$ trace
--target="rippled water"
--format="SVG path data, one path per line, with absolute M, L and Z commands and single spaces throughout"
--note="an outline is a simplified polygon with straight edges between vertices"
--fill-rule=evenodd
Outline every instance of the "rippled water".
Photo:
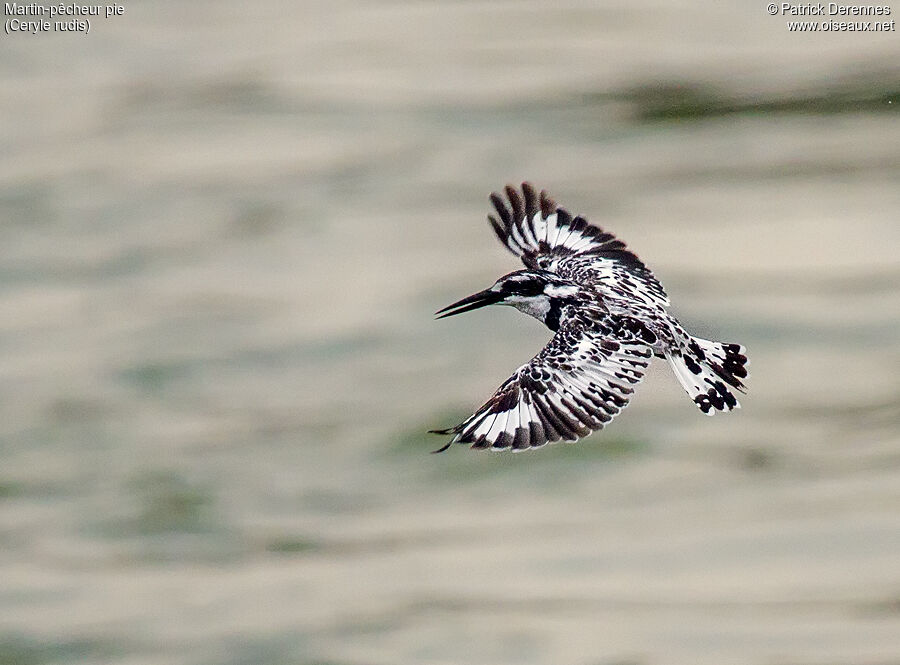
M 900 122 L 900 45 L 895 34 L 793 35 L 752 3 L 563 3 L 274 3 L 267 5 L 145 2 L 81 35 L 12 35 L 0 40 L 0 626 L 0 663 L 370 664 L 374 663 L 811 664 L 900 662 L 900 261 Z M 427 429 L 461 419 L 549 338 L 537 323 L 503 307 L 434 323 L 430 313 L 517 268 L 484 224 L 489 190 L 527 178 L 628 241 L 667 285 L 677 315 L 699 335 L 742 342 L 752 354 L 751 391 L 737 415 L 701 418 L 662 365 L 652 372 L 628 410 L 607 430 L 581 443 L 512 457 L 455 449 L 434 457 Z

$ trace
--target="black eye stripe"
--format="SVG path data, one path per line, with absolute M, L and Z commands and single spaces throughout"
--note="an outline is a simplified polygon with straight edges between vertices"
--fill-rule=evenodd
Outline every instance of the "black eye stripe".
M 543 292 L 543 284 L 533 280 L 529 280 L 527 281 L 509 283 L 509 288 L 510 292 L 517 295 L 530 296 L 538 295 Z

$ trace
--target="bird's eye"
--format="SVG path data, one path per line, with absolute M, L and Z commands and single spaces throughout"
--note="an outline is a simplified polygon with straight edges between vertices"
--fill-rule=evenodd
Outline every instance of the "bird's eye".
M 543 292 L 543 284 L 537 281 L 529 280 L 530 281 L 521 282 L 514 285 L 515 293 L 524 296 L 536 296 Z

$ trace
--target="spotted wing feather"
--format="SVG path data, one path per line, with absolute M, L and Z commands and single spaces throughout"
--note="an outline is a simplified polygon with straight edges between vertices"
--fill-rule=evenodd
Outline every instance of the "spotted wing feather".
M 544 190 L 538 195 L 530 183 L 522 183 L 521 192 L 509 185 L 505 188 L 506 199 L 494 192 L 490 198 L 497 214 L 487 217 L 499 240 L 529 268 L 547 270 L 582 282 L 594 284 L 605 295 L 630 299 L 664 307 L 669 305 L 669 300 L 661 284 L 634 253 L 627 249 L 625 243 L 580 216 L 573 216 L 564 208 L 558 206 Z
M 615 330 L 598 322 L 568 320 L 540 353 L 527 364 L 521 367 L 469 418 L 454 428 L 433 431 L 439 434 L 452 434 L 453 438 L 441 451 L 456 443 L 469 444 L 472 448 L 521 451 L 561 440 L 574 441 L 602 428 L 627 405 L 635 385 L 641 380 L 652 355 L 650 348 L 639 341 L 614 339 Z

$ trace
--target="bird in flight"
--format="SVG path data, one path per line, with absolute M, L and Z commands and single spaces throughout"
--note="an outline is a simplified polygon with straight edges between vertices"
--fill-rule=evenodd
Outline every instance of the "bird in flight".
M 506 200 L 494 192 L 490 198 L 498 216 L 487 216 L 499 240 L 527 266 L 500 278 L 494 285 L 438 311 L 438 319 L 494 304 L 509 305 L 543 322 L 555 335 L 531 361 L 520 367 L 472 416 L 454 427 L 431 432 L 453 437 L 438 453 L 458 442 L 479 449 L 522 451 L 562 440 L 573 442 L 603 427 L 626 406 L 653 356 L 667 359 L 682 387 L 705 415 L 740 408 L 734 391 L 744 392 L 748 360 L 743 346 L 692 337 L 667 310 L 670 302 L 661 284 L 635 254 L 611 234 L 556 205 L 544 190 L 538 196 L 530 183 L 522 183 L 521 192 L 511 186 L 505 187 Z

